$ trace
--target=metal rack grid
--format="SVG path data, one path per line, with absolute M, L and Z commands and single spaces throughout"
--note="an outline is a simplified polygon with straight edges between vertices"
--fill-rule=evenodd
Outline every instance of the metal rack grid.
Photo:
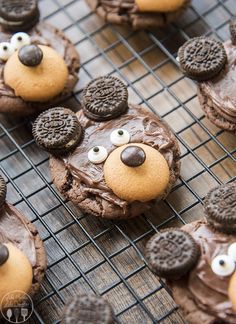
M 109 73 L 117 76 L 127 83 L 131 102 L 144 105 L 166 120 L 174 130 L 180 145 L 182 166 L 181 177 L 165 202 L 160 202 L 152 212 L 141 216 L 135 220 L 117 222 L 97 219 L 89 215 L 82 215 L 73 205 L 58 194 L 51 182 L 48 165 L 48 155 L 37 148 L 31 134 L 31 121 L 0 117 L 0 170 L 8 184 L 8 200 L 15 205 L 36 225 L 47 249 L 49 267 L 39 295 L 35 302 L 35 310 L 29 323 L 59 323 L 63 304 L 75 293 L 87 291 L 102 295 L 109 300 L 114 307 L 117 323 L 185 323 L 180 311 L 172 299 L 168 289 L 148 268 L 144 253 L 145 243 L 152 234 L 162 228 L 170 226 L 178 226 L 202 217 L 202 202 L 208 190 L 220 183 L 236 180 L 236 136 L 218 129 L 207 120 L 199 106 L 196 96 L 196 88 L 193 82 L 183 77 L 179 70 L 176 55 L 178 48 L 186 39 L 203 34 L 212 35 L 223 40 L 230 38 L 227 26 L 231 17 L 236 14 L 236 4 L 234 0 L 195 0 L 184 16 L 177 22 L 164 29 L 153 33 L 146 31 L 132 31 L 127 27 L 120 27 L 104 23 L 96 14 L 92 13 L 84 0 L 41 0 L 40 5 L 43 19 L 64 30 L 74 43 L 81 55 L 82 65 L 80 73 L 80 81 L 73 96 L 63 105 L 79 110 L 79 100 L 82 88 L 91 78 Z

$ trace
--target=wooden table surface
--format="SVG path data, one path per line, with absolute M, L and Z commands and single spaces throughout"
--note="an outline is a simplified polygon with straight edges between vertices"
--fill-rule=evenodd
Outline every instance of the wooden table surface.
M 0 116 L 0 170 L 8 182 L 8 200 L 15 205 L 36 225 L 44 241 L 48 257 L 48 269 L 39 295 L 35 301 L 35 311 L 29 323 L 59 323 L 63 305 L 73 295 L 86 291 L 101 294 L 111 302 L 117 315 L 117 322 L 130 324 L 157 323 L 185 323 L 177 306 L 164 286 L 150 271 L 145 260 L 144 249 L 147 240 L 155 231 L 165 227 L 177 226 L 203 217 L 202 202 L 207 192 L 218 184 L 230 181 L 236 176 L 236 136 L 218 129 L 205 118 L 197 100 L 195 83 L 182 76 L 175 59 L 178 48 L 186 39 L 203 34 L 213 35 L 225 40 L 229 38 L 228 23 L 232 14 L 236 14 L 236 0 L 194 0 L 190 8 L 178 22 L 164 29 L 152 33 L 143 31 L 133 32 L 129 29 L 105 24 L 96 14 L 92 13 L 84 0 L 40 0 L 40 7 L 43 19 L 62 29 L 75 45 L 80 54 L 82 65 L 79 82 L 72 98 L 62 105 L 78 110 L 81 90 L 92 78 L 107 74 L 116 75 L 128 84 L 130 102 L 141 104 L 154 111 L 171 125 L 180 144 L 182 165 L 181 176 L 167 200 L 156 205 L 154 210 L 133 220 L 116 222 L 97 219 L 89 215 L 82 215 L 78 209 L 69 202 L 65 201 L 52 185 L 48 165 L 48 155 L 37 148 L 32 138 L 30 120 L 21 120 Z

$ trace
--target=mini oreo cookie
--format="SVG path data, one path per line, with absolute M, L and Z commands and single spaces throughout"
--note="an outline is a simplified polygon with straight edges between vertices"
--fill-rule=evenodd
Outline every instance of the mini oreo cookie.
M 218 74 L 224 67 L 227 62 L 227 55 L 224 47 L 222 43 L 213 39 L 205 37 L 196 37 L 188 41 L 180 48 L 178 53 L 179 61 L 181 69 L 186 76 L 197 81 L 205 81 L 209 80 Z
M 196 263 L 199 257 L 199 247 L 190 234 L 180 229 L 166 229 L 155 235 L 148 241 L 146 249 L 146 256 L 148 260 L 149 265 L 152 271 L 161 277 L 169 279 L 178 279 L 184 275 L 191 270 Z
M 3 19 L 11 21 L 21 21 L 30 19 L 31 17 L 35 15 L 35 14 L 38 9 L 38 1 L 34 0 L 5 0 L 0 0 L 0 15 Z
M 4 179 L 0 174 L 0 209 L 4 203 L 5 202 L 7 189 L 6 184 Z
M 204 208 L 206 215 L 207 222 L 213 227 L 217 230 L 227 233 L 236 233 L 236 182 L 232 182 L 234 183 L 225 184 L 218 187 L 210 191 L 207 195 L 204 201 Z
M 0 266 L 1 266 L 8 260 L 9 256 L 9 251 L 7 247 L 3 244 L 0 244 Z
M 36 142 L 38 146 L 52 154 L 57 155 L 62 155 L 74 149 L 78 144 L 82 138 L 83 132 L 82 127 L 79 122 L 74 112 L 66 108 L 61 107 L 57 107 L 48 110 L 40 114 L 34 123 L 32 131 Z
M 231 40 L 233 45 L 236 45 L 236 19 L 232 20 L 231 19 L 229 26 L 230 33 L 231 35 Z
M 32 28 L 39 22 L 40 14 L 39 9 L 34 16 L 30 19 L 25 21 L 16 22 L 10 21 L 8 21 L 0 17 L 0 25 L 4 30 L 12 32 L 21 32 L 30 30 Z
M 39 16 L 38 1 L 34 0 L 10 0 L 6 1 L 4 0 L 0 0 L 0 23 L 3 28 L 13 31 L 25 30 L 30 28 L 39 21 Z
M 89 118 L 96 121 L 104 121 L 116 118 L 126 112 L 128 108 L 128 102 L 127 104 L 128 97 L 128 93 L 126 85 L 122 81 L 115 77 L 109 76 L 103 76 L 105 77 L 100 77 L 91 81 L 84 90 L 82 96 L 82 107 L 85 115 Z
M 87 295 L 83 294 L 85 295 L 80 295 L 73 297 L 65 307 L 63 312 L 62 323 L 63 324 L 110 324 L 114 323 L 114 313 L 112 308 L 108 302 L 104 298 L 93 295 Z

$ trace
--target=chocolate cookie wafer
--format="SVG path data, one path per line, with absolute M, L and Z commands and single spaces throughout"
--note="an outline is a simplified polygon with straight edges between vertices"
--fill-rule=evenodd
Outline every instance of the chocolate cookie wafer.
M 204 201 L 204 207 L 208 223 L 212 225 L 216 229 L 223 232 L 230 233 L 236 233 L 236 182 L 222 185 L 210 191 L 207 195 Z
M 6 1 L 4 0 L 0 0 L 0 25 L 6 30 L 12 31 L 14 32 L 27 30 L 33 27 L 39 20 L 40 13 L 38 7 L 38 0 L 10 0 Z
M 104 76 L 93 80 L 87 85 L 83 92 L 82 103 L 84 110 L 85 115 L 89 118 L 96 121 L 103 121 L 115 118 L 123 114 L 128 108 L 128 104 L 127 102 L 128 98 L 128 94 L 127 87 L 118 78 L 110 76 Z
M 82 294 L 84 295 L 79 295 L 72 298 L 66 305 L 63 312 L 62 324 L 110 324 L 116 323 L 114 321 L 114 313 L 112 308 L 108 302 L 104 298 L 94 295 L 90 295 Z
M 206 37 L 196 37 L 186 42 L 179 50 L 178 55 L 181 69 L 188 77 L 198 81 L 205 81 L 210 79 L 217 75 L 224 67 L 227 61 L 227 56 L 226 52 L 222 43 Z
M 36 120 L 33 126 L 32 132 L 36 142 L 38 146 L 46 150 L 52 154 L 57 155 L 61 154 L 65 154 L 70 151 L 77 146 L 82 138 L 83 133 L 82 128 L 75 114 L 70 110 L 62 107 L 58 107 L 46 111 L 40 114 Z
M 189 271 L 196 263 L 198 259 L 199 255 L 199 249 L 196 243 L 190 235 L 184 231 L 179 229 L 168 229 L 160 232 L 153 236 L 149 241 L 146 248 L 146 255 L 149 265 L 154 273 L 162 277 L 172 279 L 178 279 Z

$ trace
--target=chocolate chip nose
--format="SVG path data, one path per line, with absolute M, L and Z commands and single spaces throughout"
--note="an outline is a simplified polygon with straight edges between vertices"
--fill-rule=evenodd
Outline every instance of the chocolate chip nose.
M 133 145 L 126 147 L 121 153 L 120 157 L 122 162 L 127 166 L 132 167 L 136 167 L 140 166 L 144 163 L 146 159 L 146 155 L 143 149 L 137 146 L 134 145 L 132 146 Z
M 31 44 L 33 45 L 26 45 L 24 46 L 19 50 L 18 57 L 21 63 L 26 66 L 32 67 L 36 66 L 40 64 L 43 58 L 43 52 L 39 46 L 35 45 Z
M 9 251 L 7 247 L 5 245 L 1 244 L 0 245 L 0 266 L 4 264 L 7 260 L 9 256 Z

